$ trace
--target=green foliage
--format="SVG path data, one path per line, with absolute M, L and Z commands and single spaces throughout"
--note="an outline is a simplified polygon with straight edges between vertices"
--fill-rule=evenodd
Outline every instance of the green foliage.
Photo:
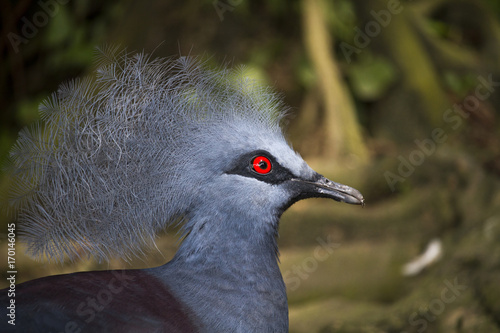
M 333 1 L 324 1 L 325 7 L 326 17 L 327 21 L 331 28 L 334 36 L 340 40 L 352 40 L 354 33 L 352 27 L 357 24 L 357 19 L 356 14 L 351 1 L 345 0 L 337 0 Z
M 347 73 L 354 93 L 359 99 L 367 101 L 373 101 L 378 100 L 383 97 L 387 90 L 396 81 L 397 77 L 395 67 L 389 61 L 384 58 L 379 56 L 377 57 L 367 51 L 360 56 L 357 61 L 347 68 Z
M 474 89 L 477 85 L 477 80 L 474 75 L 470 74 L 459 75 L 458 73 L 451 71 L 446 71 L 443 75 L 443 79 L 444 83 L 448 89 L 460 98 L 463 98 Z

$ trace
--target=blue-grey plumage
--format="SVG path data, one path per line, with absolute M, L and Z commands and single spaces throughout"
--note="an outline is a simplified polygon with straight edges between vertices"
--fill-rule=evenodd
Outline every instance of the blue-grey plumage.
M 142 253 L 144 247 L 153 244 L 156 233 L 171 224 L 183 223 L 184 240 L 172 261 L 157 268 L 124 272 L 141 281 L 136 288 L 132 281 L 88 322 L 72 309 L 77 303 L 56 296 L 74 289 L 80 279 L 92 279 L 78 288 L 76 300 L 106 289 L 115 272 L 90 272 L 31 281 L 19 287 L 20 297 L 26 301 L 19 311 L 35 312 L 33 322 L 25 324 L 62 330 L 68 320 L 75 321 L 78 327 L 95 331 L 122 331 L 128 315 L 124 303 L 136 302 L 143 311 L 130 317 L 135 325 L 142 325 L 152 332 L 174 331 L 227 332 L 288 332 L 288 312 L 285 286 L 277 262 L 277 234 L 280 215 L 297 200 L 313 197 L 323 197 L 354 204 L 364 204 L 363 197 L 356 189 L 330 181 L 313 171 L 285 140 L 280 124 L 285 114 L 284 107 L 274 93 L 244 77 L 239 70 L 209 70 L 195 60 L 186 57 L 177 60 L 151 59 L 143 54 L 131 55 L 122 52 L 115 56 L 101 55 L 96 77 L 63 85 L 55 95 L 41 106 L 42 123 L 22 132 L 11 154 L 15 180 L 12 202 L 17 209 L 25 240 L 32 255 L 51 259 L 74 258 L 83 252 L 102 260 L 114 255 L 124 258 Z M 164 295 L 162 304 L 156 296 L 150 300 L 165 308 L 163 320 L 147 306 L 149 294 Z

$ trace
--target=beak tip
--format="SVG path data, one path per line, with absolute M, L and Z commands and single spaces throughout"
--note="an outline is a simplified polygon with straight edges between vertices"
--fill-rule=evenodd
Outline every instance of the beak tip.
M 360 205 L 363 209 L 365 205 L 365 200 L 361 192 L 353 188 L 349 188 L 349 190 L 345 192 L 353 199 L 353 201 L 352 203 Z
M 360 197 L 355 196 L 351 196 L 346 200 L 344 202 L 356 205 L 360 205 L 363 209 L 365 205 L 365 201 L 363 197 L 362 196 Z

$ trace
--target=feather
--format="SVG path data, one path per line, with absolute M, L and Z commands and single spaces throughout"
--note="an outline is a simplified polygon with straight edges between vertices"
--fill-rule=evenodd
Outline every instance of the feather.
M 16 210 L 22 237 L 28 244 L 29 252 L 33 257 L 54 260 L 74 259 L 88 254 L 100 260 L 115 256 L 126 258 L 141 255 L 145 249 L 153 246 L 157 232 L 182 220 L 189 227 L 189 208 L 204 177 L 210 177 L 212 172 L 217 172 L 216 166 L 200 165 L 201 161 L 210 160 L 210 153 L 215 149 L 225 149 L 228 136 L 235 146 L 245 146 L 254 133 L 262 133 L 281 137 L 281 121 L 285 115 L 279 98 L 270 90 L 243 76 L 244 69 L 211 69 L 198 59 L 187 57 L 176 59 L 153 59 L 147 54 L 129 54 L 115 48 L 97 49 L 97 68 L 92 77 L 68 82 L 40 106 L 41 121 L 32 127 L 23 130 L 10 154 L 10 163 L 14 180 L 9 203 Z

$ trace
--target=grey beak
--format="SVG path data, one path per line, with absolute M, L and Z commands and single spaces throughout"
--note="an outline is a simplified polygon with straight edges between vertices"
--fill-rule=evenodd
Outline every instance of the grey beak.
M 300 194 L 298 199 L 303 199 L 313 197 L 318 197 L 329 198 L 337 201 L 364 206 L 364 197 L 359 191 L 349 186 L 334 182 L 319 174 L 316 174 L 313 180 L 306 180 L 297 178 L 291 179 L 292 182 L 296 182 L 300 189 Z

